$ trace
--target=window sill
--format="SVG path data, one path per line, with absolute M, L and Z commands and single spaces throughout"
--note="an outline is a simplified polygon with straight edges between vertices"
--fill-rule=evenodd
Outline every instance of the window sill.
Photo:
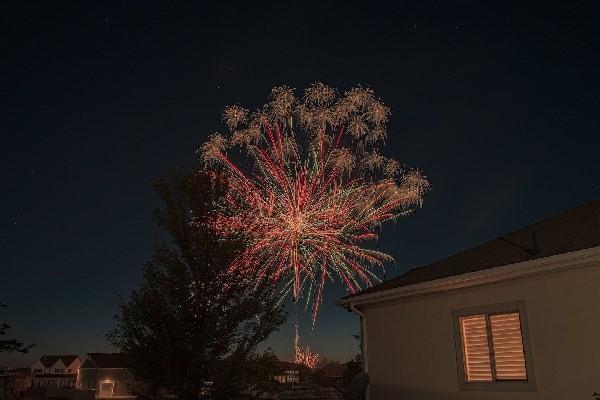
M 459 391 L 482 391 L 505 392 L 534 392 L 537 390 L 534 382 L 526 381 L 521 382 L 513 381 L 507 382 L 478 382 L 470 383 L 464 382 L 459 384 Z

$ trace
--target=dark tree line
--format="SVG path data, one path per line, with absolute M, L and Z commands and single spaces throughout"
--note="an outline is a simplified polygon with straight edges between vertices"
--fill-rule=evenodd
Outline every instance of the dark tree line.
M 7 335 L 7 330 L 11 327 L 5 323 L 0 323 L 0 353 L 5 352 L 14 352 L 27 353 L 28 351 L 34 345 L 26 345 L 18 340 L 16 339 L 6 339 L 2 338 Z M 0 308 L 6 307 L 4 304 L 0 303 Z

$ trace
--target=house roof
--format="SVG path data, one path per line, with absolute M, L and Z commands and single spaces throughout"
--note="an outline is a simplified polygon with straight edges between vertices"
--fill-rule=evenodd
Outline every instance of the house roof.
M 418 267 L 387 281 L 352 295 L 346 296 L 345 299 L 372 293 L 477 271 L 551 256 L 575 251 L 593 247 L 600 246 L 600 200 L 596 200 L 547 218 L 472 248 L 425 266 Z
M 80 356 L 76 355 L 45 355 L 40 358 L 40 362 L 44 365 L 44 367 L 48 368 L 54 365 L 58 360 L 62 360 L 63 364 L 66 366 L 68 366 Z
M 336 378 L 343 377 L 346 369 L 346 365 L 338 362 L 330 362 L 319 368 L 322 372 L 324 377 L 329 378 Z
M 79 367 L 83 369 L 88 368 L 127 368 L 124 356 L 118 353 L 88 353 L 89 358 Z

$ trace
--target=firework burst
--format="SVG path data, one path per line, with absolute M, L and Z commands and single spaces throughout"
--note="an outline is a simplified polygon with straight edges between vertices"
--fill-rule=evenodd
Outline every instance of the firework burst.
M 358 87 L 341 94 L 319 82 L 306 89 L 302 98 L 297 99 L 289 87 L 273 88 L 270 103 L 252 113 L 239 106 L 228 107 L 222 117 L 230 131 L 229 135 L 214 134 L 201 147 L 202 158 L 208 168 L 223 170 L 229 182 L 229 190 L 221 209 L 212 221 L 213 228 L 222 236 L 243 236 L 248 244 L 230 267 L 230 273 L 255 277 L 258 282 L 269 281 L 296 302 L 304 298 L 307 306 L 312 303 L 313 326 L 316 319 L 325 283 L 338 277 L 349 291 L 353 293 L 379 280 L 373 269 L 393 260 L 391 256 L 365 246 L 366 241 L 377 239 L 377 232 L 383 222 L 393 220 L 421 205 L 422 198 L 430 184 L 419 171 L 408 169 L 396 160 L 382 156 L 378 150 L 386 138 L 386 124 L 390 113 L 388 108 L 378 100 L 370 89 Z M 240 147 L 252 166 L 244 168 L 229 155 L 231 147 Z

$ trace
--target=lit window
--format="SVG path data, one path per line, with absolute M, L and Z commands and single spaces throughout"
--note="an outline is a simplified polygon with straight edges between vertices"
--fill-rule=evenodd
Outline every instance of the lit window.
M 467 317 L 460 317 L 461 334 L 463 354 L 463 361 L 466 381 L 471 382 L 479 381 L 482 382 L 488 382 L 493 381 L 490 353 L 489 349 L 487 328 L 485 315 L 476 315 Z
M 507 390 L 524 391 L 535 390 L 530 357 L 526 340 L 524 321 L 524 303 L 512 303 L 455 312 L 456 336 L 459 370 L 460 388 L 464 390 Z
M 113 395 L 114 383 L 113 381 L 106 380 L 108 381 L 104 381 L 100 382 L 99 387 L 99 396 L 97 397 L 112 397 Z

